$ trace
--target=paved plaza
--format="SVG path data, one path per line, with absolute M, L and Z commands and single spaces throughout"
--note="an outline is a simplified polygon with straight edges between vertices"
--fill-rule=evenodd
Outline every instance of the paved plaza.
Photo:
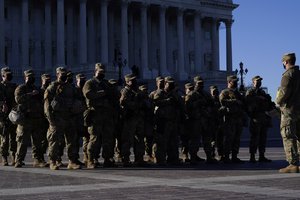
M 80 200 L 99 199 L 178 199 L 280 199 L 300 199 L 300 173 L 296 174 L 279 174 L 278 169 L 286 165 L 283 148 L 281 147 L 267 149 L 267 157 L 274 161 L 271 163 L 257 163 L 253 164 L 248 162 L 244 164 L 219 164 L 211 165 L 203 163 L 193 167 L 186 165 L 175 167 L 159 167 L 151 166 L 147 168 L 117 168 L 105 169 L 101 168 L 94 170 L 85 169 L 79 170 L 67 170 L 66 168 L 56 171 L 52 171 L 46 168 L 32 168 L 31 152 L 27 155 L 26 164 L 23 168 L 6 167 L 0 166 L 0 200 L 33 199 L 38 200 L 53 199 L 57 200 L 64 199 Z M 249 159 L 248 149 L 242 147 L 240 157 L 246 161 Z M 200 156 L 204 156 L 200 151 Z

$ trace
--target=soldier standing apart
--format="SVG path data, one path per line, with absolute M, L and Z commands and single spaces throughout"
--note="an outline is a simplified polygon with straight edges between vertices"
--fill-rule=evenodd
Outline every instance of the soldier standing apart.
M 179 110 L 181 106 L 183 110 L 183 104 L 181 104 L 182 100 L 175 90 L 175 80 L 169 76 L 164 78 L 165 85 L 163 90 L 159 89 L 154 96 L 153 100 L 155 108 L 154 112 L 156 120 L 155 121 L 155 129 L 157 136 L 157 144 L 156 159 L 158 165 L 174 164 L 175 165 L 179 164 L 179 154 L 178 150 L 179 146 L 178 142 L 179 116 Z
M 61 157 L 61 150 L 64 139 L 67 147 L 67 153 L 69 161 L 68 169 L 80 169 L 81 167 L 78 163 L 78 154 L 76 146 L 77 146 L 77 133 L 75 127 L 74 121 L 72 118 L 73 114 L 79 109 L 75 103 L 76 97 L 76 93 L 75 88 L 71 84 L 66 82 L 67 76 L 67 70 L 63 67 L 57 67 L 56 72 L 57 80 L 51 83 L 45 92 L 44 97 L 44 111 L 50 125 L 47 133 L 48 145 L 49 150 L 48 150 L 50 162 L 50 170 L 58 170 L 59 168 L 58 163 Z
M 9 149 L 11 152 L 12 157 L 12 161 L 11 165 L 15 166 L 15 155 L 17 147 L 16 136 L 16 130 L 17 126 L 11 123 L 9 119 L 8 120 L 8 115 L 12 108 L 16 106 L 15 98 L 14 96 L 14 92 L 17 86 L 17 84 L 11 82 L 13 78 L 12 72 L 11 71 L 9 67 L 5 67 L 1 69 L 2 81 L 0 85 L 1 85 L 5 97 L 3 100 L 7 108 L 5 113 L 4 111 L 3 113 L 2 126 L 0 132 L 1 137 L 0 139 L 1 143 L 1 147 L 2 163 L 4 166 L 8 166 L 8 162 L 7 158 L 9 155 Z
M 272 110 L 272 103 L 270 95 L 266 94 L 264 90 L 261 88 L 261 84 L 262 78 L 259 76 L 252 77 L 253 87 L 249 89 L 246 93 L 246 102 L 248 114 L 250 118 L 250 124 L 249 128 L 250 134 L 250 144 L 249 148 L 250 156 L 250 162 L 254 163 L 256 162 L 255 155 L 258 147 L 259 153 L 259 162 L 272 162 L 265 157 L 265 151 L 267 139 L 267 134 L 268 128 L 271 123 L 271 117 L 266 114 L 266 112 Z
M 284 54 L 282 60 L 285 71 L 282 76 L 280 88 L 279 88 L 277 93 L 276 102 L 279 107 L 281 111 L 281 122 L 280 126 L 281 130 L 281 134 L 285 151 L 286 157 L 289 164 L 288 166 L 279 170 L 280 173 L 298 173 L 299 171 L 300 136 L 300 75 L 299 66 L 295 66 L 296 58 L 295 53 Z
M 27 148 L 31 139 L 32 143 L 32 151 L 34 159 L 33 167 L 44 167 L 48 164 L 44 161 L 44 157 L 41 142 L 40 130 L 36 125 L 41 123 L 41 120 L 43 116 L 43 112 L 42 97 L 37 88 L 34 84 L 35 82 L 35 78 L 33 70 L 24 71 L 25 80 L 25 84 L 20 85 L 16 88 L 15 93 L 15 99 L 20 111 L 24 113 L 25 117 L 24 121 L 22 123 L 18 124 L 16 133 L 17 133 L 16 139 L 17 143 L 17 148 L 15 164 L 16 168 L 22 167 L 23 162 L 25 158 L 27 152 Z
M 204 86 L 203 79 L 199 76 L 194 77 L 194 82 L 195 86 L 194 90 L 187 94 L 185 100 L 186 112 L 190 121 L 191 128 L 190 135 L 189 140 L 190 138 L 189 144 L 191 159 L 191 164 L 197 164 L 197 162 L 201 161 L 197 155 L 200 145 L 200 141 L 202 137 L 203 147 L 207 158 L 206 161 L 208 163 L 213 163 L 217 161 L 212 157 L 212 152 L 211 141 L 212 137 L 208 126 L 209 118 L 211 118 L 210 113 L 213 103 L 211 96 L 203 89 Z
M 223 112 L 224 133 L 223 144 L 224 152 L 224 156 L 221 160 L 225 163 L 244 163 L 237 156 L 239 152 L 240 143 L 240 139 L 242 132 L 243 128 L 244 108 L 244 99 L 237 89 L 238 78 L 234 75 L 232 75 L 227 77 L 227 88 L 221 91 L 220 97 L 221 109 L 222 114 Z M 232 156 L 231 161 L 229 156 L 232 152 Z
M 133 74 L 129 74 L 125 76 L 125 82 L 126 86 L 121 90 L 120 104 L 121 108 L 123 122 L 122 139 L 122 145 L 121 152 L 123 164 L 124 168 L 130 166 L 130 149 L 132 146 L 134 150 L 135 160 L 135 164 L 142 166 L 145 164 L 144 159 L 145 148 L 144 141 L 144 116 L 145 114 L 143 110 L 143 104 L 142 93 L 138 90 L 138 86 L 136 78 Z
M 88 162 L 87 167 L 92 169 L 98 167 L 96 161 L 99 155 L 99 150 L 102 144 L 102 156 L 104 159 L 103 167 L 114 167 L 114 162 L 113 158 L 114 154 L 114 137 L 113 133 L 114 129 L 113 116 L 112 93 L 111 87 L 109 83 L 105 78 L 105 66 L 99 62 L 95 66 L 95 76 L 91 79 L 86 82 L 83 88 L 83 94 L 86 100 L 88 111 L 86 112 L 85 121 L 88 126 L 88 130 L 90 137 L 87 149 L 88 153 Z
M 42 148 L 43 150 L 43 154 L 47 154 L 46 153 L 48 146 L 47 135 L 47 131 L 49 127 L 49 123 L 45 116 L 41 119 L 40 129 L 41 141 Z M 40 92 L 42 97 L 44 97 L 44 95 L 45 91 L 50 84 L 51 82 L 51 78 L 50 74 L 42 74 L 41 79 L 41 85 Z M 44 104 L 44 99 L 43 101 L 43 106 Z

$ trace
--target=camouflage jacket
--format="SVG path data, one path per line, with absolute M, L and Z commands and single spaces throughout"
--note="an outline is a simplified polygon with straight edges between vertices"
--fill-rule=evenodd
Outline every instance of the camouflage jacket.
M 76 93 L 75 87 L 72 84 L 68 83 L 62 83 L 57 81 L 53 81 L 47 88 L 44 94 L 44 111 L 46 116 L 49 121 L 50 122 L 54 122 L 53 121 L 56 117 L 69 118 L 72 114 L 72 112 L 74 108 L 74 104 L 75 100 L 78 100 L 78 96 L 77 98 Z
M 203 91 L 197 91 L 196 90 L 189 92 L 185 97 L 185 108 L 188 118 L 192 119 L 211 118 L 212 115 L 213 101 L 211 97 L 206 91 L 202 90 Z
M 156 118 L 170 120 L 174 121 L 178 121 L 180 120 L 184 110 L 184 105 L 181 96 L 174 90 L 167 92 L 164 90 L 158 89 L 154 96 L 153 101 L 155 108 L 154 115 L 155 113 Z
M 30 93 L 34 90 L 37 90 L 38 92 L 38 88 L 35 86 L 34 85 L 22 84 L 17 87 L 14 93 L 16 103 L 17 103 L 19 107 L 22 112 L 26 113 L 26 116 L 36 118 L 42 117 L 43 115 L 43 98 L 41 94 L 39 93 L 35 95 L 28 94 Z
M 299 66 L 293 66 L 293 67 L 287 70 L 283 73 L 280 86 L 277 93 L 276 102 L 279 106 L 281 110 L 282 117 L 281 121 L 281 125 L 284 126 L 290 124 L 291 121 L 297 118 L 299 119 L 300 109 L 300 75 Z
M 222 90 L 219 97 L 222 108 L 225 108 L 223 109 L 227 111 L 222 113 L 224 114 L 222 115 L 233 118 L 241 120 L 244 118 L 245 113 L 245 109 L 244 98 L 238 91 L 239 90 L 234 90 L 229 88 L 225 88 L 227 89 Z
M 113 92 L 112 87 L 108 81 L 106 79 L 100 80 L 94 77 L 86 82 L 82 90 L 87 104 L 88 108 L 94 110 L 98 110 L 102 112 L 111 112 L 113 105 Z
M 2 80 L 1 84 L 1 88 L 2 86 L 5 97 L 6 104 L 8 107 L 9 112 L 15 105 L 16 107 L 16 103 L 14 94 L 16 87 L 17 89 L 17 84 L 15 83 L 7 82 L 3 82 Z
M 128 117 L 139 116 L 143 116 L 143 118 L 145 114 L 144 109 L 144 99 L 143 95 L 139 90 L 135 90 L 127 86 L 125 86 L 121 91 L 120 104 L 122 115 L 122 116 L 126 118 Z
M 267 117 L 265 113 L 267 111 L 268 111 L 272 110 L 273 106 L 273 102 L 271 100 L 271 96 L 267 94 L 266 94 L 264 90 L 260 88 L 255 88 L 253 87 L 246 91 L 246 102 L 248 115 L 252 118 L 263 118 Z

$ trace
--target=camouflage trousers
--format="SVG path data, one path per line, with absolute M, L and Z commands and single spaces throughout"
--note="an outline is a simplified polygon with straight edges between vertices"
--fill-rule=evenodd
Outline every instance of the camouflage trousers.
M 243 129 L 243 123 L 241 120 L 237 119 L 228 119 L 224 122 L 223 127 L 224 127 L 223 132 L 223 151 L 225 156 L 228 156 L 231 152 L 232 154 L 233 155 L 237 155 L 239 152 L 240 144 L 240 140 Z
M 200 144 L 201 138 L 202 140 L 203 147 L 205 154 L 206 152 L 207 157 L 209 157 L 212 155 L 211 140 L 211 136 L 208 130 L 205 126 L 205 124 L 203 120 L 199 119 L 195 119 L 189 121 L 191 129 L 189 130 L 191 130 L 189 134 L 189 152 L 191 156 L 191 159 L 194 159 L 197 155 L 198 150 L 199 150 Z
M 259 152 L 259 154 L 264 154 L 265 152 L 266 145 L 267 139 L 267 132 L 268 128 L 267 124 L 258 122 L 254 122 L 253 120 L 250 120 L 249 130 L 250 132 L 250 138 L 249 153 L 252 154 L 256 154 L 258 148 Z
M 176 121 L 166 120 L 158 120 L 156 123 L 156 128 L 157 136 L 156 141 L 157 139 L 157 148 L 155 154 L 156 159 L 158 164 L 164 164 L 166 161 L 170 163 L 179 161 L 179 154 L 178 147 L 179 149 L 178 134 L 178 124 Z
M 114 154 L 114 137 L 113 133 L 114 133 L 113 121 L 110 113 L 102 113 L 98 111 L 94 113 L 92 121 L 92 125 L 88 127 L 89 139 L 88 145 L 87 147 L 88 157 L 89 161 L 93 161 L 94 159 L 98 159 L 99 157 L 101 146 L 102 148 L 102 157 L 106 160 L 113 158 Z
M 128 162 L 129 160 L 130 153 L 130 149 L 132 146 L 134 150 L 135 160 L 136 162 L 143 161 L 143 157 L 145 152 L 144 135 L 144 119 L 138 116 L 134 116 L 129 118 L 125 118 L 123 122 L 123 126 L 121 138 L 121 154 L 123 161 Z
M 27 118 L 23 125 L 19 125 L 17 126 L 16 135 L 17 147 L 16 158 L 16 162 L 21 164 L 24 160 L 27 152 L 27 148 L 31 141 L 32 141 L 32 150 L 33 158 L 39 160 L 44 160 L 43 150 L 41 145 L 42 137 L 41 138 L 39 127 L 36 125 L 41 123 L 41 120 L 38 118 Z
M 65 140 L 65 142 L 67 150 L 67 155 L 70 161 L 75 162 L 78 158 L 78 154 L 76 146 L 77 146 L 77 134 L 74 121 L 69 118 L 61 118 L 57 117 L 52 125 L 51 123 L 50 125 L 47 133 L 48 145 L 48 149 L 49 159 L 52 161 L 59 161 L 61 157 L 63 144 Z
M 0 127 L 0 145 L 0 150 L 1 156 L 5 157 L 9 156 L 9 152 L 10 150 L 12 154 L 15 154 L 17 149 L 16 134 L 16 130 L 17 126 L 9 122 L 5 125 L 5 127 Z
M 298 119 L 294 121 L 291 120 L 290 123 L 286 124 L 285 126 L 281 126 L 281 134 L 283 141 L 284 148 L 286 156 L 286 158 L 289 163 L 290 164 L 297 165 L 299 164 L 300 146 L 300 119 Z

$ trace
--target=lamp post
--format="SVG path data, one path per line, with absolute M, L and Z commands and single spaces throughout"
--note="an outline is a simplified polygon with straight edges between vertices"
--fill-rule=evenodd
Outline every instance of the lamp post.
M 239 65 L 240 69 L 241 70 L 236 69 L 235 72 L 236 75 L 240 75 L 240 81 L 241 79 L 240 85 L 240 89 L 239 87 L 240 92 L 244 92 L 245 91 L 244 80 L 244 76 L 248 73 L 248 69 L 246 68 L 245 70 L 243 64 L 241 61 Z

